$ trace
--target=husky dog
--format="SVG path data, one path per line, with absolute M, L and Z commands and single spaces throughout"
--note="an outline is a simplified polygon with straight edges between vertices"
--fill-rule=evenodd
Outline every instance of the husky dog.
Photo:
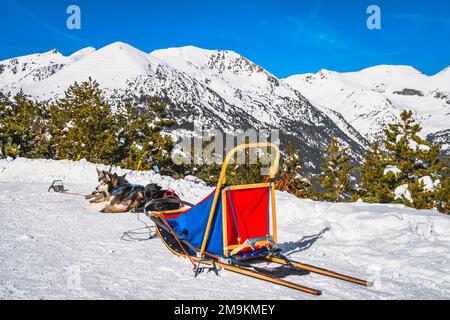
M 119 181 L 118 186 L 115 190 L 110 200 L 110 203 L 100 212 L 107 213 L 114 213 L 137 212 L 141 211 L 145 208 L 146 211 L 152 211 L 175 210 L 180 208 L 182 203 L 183 203 L 173 190 L 162 190 L 162 188 L 156 184 L 150 184 L 145 187 L 128 183 L 124 181 Z M 118 177 L 123 179 L 125 177 Z
M 126 175 L 120 176 L 115 173 L 111 173 L 111 167 L 109 171 L 105 171 L 97 170 L 99 184 L 95 191 L 90 195 L 85 198 L 92 203 L 98 203 L 109 202 L 101 212 L 106 213 L 122 213 L 139 211 L 143 209 L 148 200 L 152 211 L 159 210 L 172 210 L 180 208 L 180 201 L 178 196 L 171 190 L 164 190 L 156 184 L 150 184 L 145 187 L 131 184 L 126 180 Z
M 98 179 L 99 184 L 94 192 L 90 195 L 86 196 L 86 199 L 90 201 L 90 203 L 99 203 L 108 201 L 110 195 L 112 191 L 111 187 L 110 186 L 111 179 L 110 174 L 111 176 L 112 167 L 107 171 L 102 171 L 97 168 L 96 171 L 97 171 Z
M 114 192 L 110 198 L 109 203 L 101 212 L 106 213 L 117 213 L 134 212 L 142 208 L 145 204 L 145 192 L 144 194 L 145 187 L 131 184 L 125 179 L 126 174 L 125 176 L 110 175 L 114 188 Z

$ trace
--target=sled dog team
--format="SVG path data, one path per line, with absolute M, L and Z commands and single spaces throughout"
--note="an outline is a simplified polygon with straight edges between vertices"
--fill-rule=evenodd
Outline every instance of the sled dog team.
M 162 190 L 162 187 L 152 183 L 145 186 L 135 185 L 128 182 L 126 178 L 126 174 L 122 176 L 112 173 L 112 168 L 108 171 L 102 171 L 97 169 L 98 180 L 99 184 L 94 192 L 85 198 L 91 203 L 107 203 L 105 207 L 101 212 L 106 213 L 119 213 L 143 211 L 143 210 L 150 211 L 177 210 L 182 206 L 182 202 L 176 193 L 172 190 Z

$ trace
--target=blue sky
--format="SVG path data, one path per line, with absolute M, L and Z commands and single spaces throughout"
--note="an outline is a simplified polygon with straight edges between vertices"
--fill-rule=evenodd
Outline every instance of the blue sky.
M 400 64 L 411 65 L 430 76 L 450 65 L 450 1 L 446 0 L 387 0 L 347 0 L 343 1 L 309 0 L 248 1 L 242 0 L 211 1 L 195 0 L 130 0 L 124 1 L 102 0 L 60 0 L 54 1 L 0 0 L 0 60 L 21 55 L 58 49 L 65 54 L 70 54 L 86 46 L 100 47 L 116 41 L 123 41 L 147 52 L 162 48 L 191 45 L 209 49 L 227 49 L 234 50 L 278 76 L 283 77 L 299 73 L 316 72 L 323 68 L 338 71 L 353 71 L 379 64 Z M 372 4 L 379 5 L 382 13 L 382 30 L 370 30 L 366 27 L 367 7 Z M 67 6 L 77 4 L 81 9 L 81 30 L 69 31 L 66 26 Z

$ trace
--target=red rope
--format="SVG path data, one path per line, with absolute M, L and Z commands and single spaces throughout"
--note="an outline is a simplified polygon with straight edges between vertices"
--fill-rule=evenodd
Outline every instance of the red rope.
M 84 195 L 77 193 L 67 192 L 63 192 L 61 193 L 65 195 L 78 196 L 84 196 Z
M 180 246 L 184 253 L 189 259 L 194 267 L 194 269 L 197 269 L 197 266 L 190 255 L 188 254 L 183 245 L 182 245 L 174 231 L 163 215 L 161 215 L 161 217 L 162 221 L 166 224 L 170 231 L 174 236 L 176 240 Z

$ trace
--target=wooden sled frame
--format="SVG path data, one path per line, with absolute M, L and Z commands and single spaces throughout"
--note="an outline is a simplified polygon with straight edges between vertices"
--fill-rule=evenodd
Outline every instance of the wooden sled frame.
M 201 248 L 195 248 L 190 244 L 179 238 L 170 227 L 164 217 L 164 215 L 174 215 L 187 212 L 189 209 L 151 213 L 150 218 L 157 224 L 157 232 L 162 241 L 171 252 L 179 256 L 187 258 L 194 262 L 210 265 L 241 274 L 262 280 L 314 295 L 321 295 L 321 291 L 310 288 L 237 265 L 235 261 L 231 258 L 226 259 L 229 255 L 229 252 L 237 246 L 229 246 L 227 239 L 227 231 L 226 218 L 227 206 L 225 193 L 228 190 L 241 190 L 261 188 L 270 188 L 271 231 L 271 235 L 277 247 L 277 228 L 275 194 L 275 183 L 270 182 L 266 183 L 235 186 L 227 186 L 227 190 L 223 189 L 227 182 L 226 175 L 227 169 L 233 156 L 238 152 L 248 149 L 257 148 L 271 148 L 274 152 L 274 160 L 271 165 L 267 181 L 274 180 L 279 168 L 280 156 L 279 148 L 275 145 L 267 142 L 261 143 L 243 144 L 231 150 L 226 156 L 214 194 L 213 203 L 210 212 Z M 371 287 L 373 283 L 363 280 L 348 276 L 325 269 L 290 260 L 280 255 L 273 255 L 269 254 L 259 258 L 266 261 L 281 265 L 288 265 L 291 267 L 342 280 L 367 287 Z M 212 224 L 218 203 L 218 199 L 222 195 L 223 238 L 225 259 L 209 254 L 206 250 L 207 243 L 210 235 Z M 176 240 L 175 245 L 170 245 L 162 232 Z M 193 256 L 187 254 L 187 247 L 197 254 Z M 193 263 L 196 269 L 199 267 Z
M 281 154 L 279 148 L 274 144 L 267 142 L 262 143 L 251 143 L 238 146 L 232 149 L 227 155 L 224 161 L 217 185 L 215 190 L 212 207 L 211 208 L 202 244 L 199 255 L 204 256 L 211 229 L 212 224 L 218 203 L 219 195 L 225 195 L 227 190 L 235 191 L 236 190 L 242 190 L 262 188 L 270 188 L 271 213 L 272 234 L 271 234 L 276 244 L 277 240 L 277 228 L 275 196 L 275 183 L 264 183 L 243 185 L 233 186 L 229 186 L 226 191 L 222 187 L 226 185 L 227 181 L 226 175 L 228 166 L 235 155 L 239 152 L 251 149 L 271 148 L 274 153 L 273 161 L 269 170 L 268 179 L 274 179 L 278 171 Z M 235 246 L 228 246 L 226 227 L 227 228 L 226 216 L 227 208 L 226 197 L 222 196 L 222 201 L 223 237 L 224 241 L 224 255 L 229 256 L 229 251 L 233 250 Z M 153 212 L 152 215 L 156 217 L 163 215 L 174 215 L 187 212 L 189 209 L 184 209 L 160 212 Z
M 234 155 L 247 149 L 270 148 L 275 152 L 275 157 L 270 169 L 268 178 L 273 179 L 278 172 L 281 155 L 278 147 L 272 143 L 267 142 L 261 143 L 244 144 L 234 148 L 227 155 L 224 161 L 219 179 L 217 184 L 213 202 L 208 221 L 200 253 L 201 257 L 204 255 L 206 246 L 209 238 L 212 223 L 216 209 L 219 196 L 222 192 L 222 208 L 223 228 L 224 250 L 224 255 L 229 256 L 229 249 L 234 249 L 228 245 L 227 234 L 226 230 L 227 226 L 226 218 L 227 214 L 227 207 L 226 194 L 227 190 L 223 190 L 223 186 L 225 186 L 227 181 L 226 176 L 227 169 L 230 162 Z M 231 186 L 227 189 L 234 191 L 235 190 L 241 190 L 261 188 L 270 188 L 271 197 L 270 195 L 272 215 L 272 236 L 276 243 L 277 240 L 276 214 L 275 197 L 275 184 L 271 183 L 263 183 L 259 184 L 255 184 L 236 186 Z

